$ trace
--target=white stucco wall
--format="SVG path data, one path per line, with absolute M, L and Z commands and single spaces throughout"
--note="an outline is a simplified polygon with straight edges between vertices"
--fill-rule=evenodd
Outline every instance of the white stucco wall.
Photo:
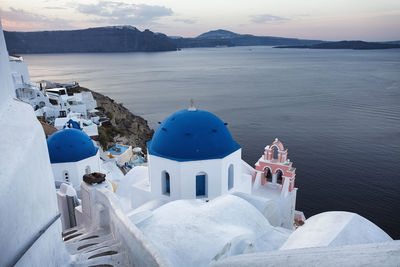
M 154 198 L 159 198 L 162 194 L 162 172 L 167 171 L 170 176 L 170 195 L 166 196 L 171 200 L 196 198 L 196 175 L 202 173 L 206 173 L 206 185 L 207 199 L 212 199 L 228 192 L 241 191 L 248 191 L 249 186 L 243 189 L 243 183 L 238 181 L 241 179 L 242 170 L 241 149 L 240 149 L 221 159 L 201 160 L 196 161 L 180 162 L 152 155 L 148 155 L 150 184 L 152 194 Z M 234 167 L 234 185 L 232 189 L 228 190 L 228 168 L 232 163 Z M 251 179 L 248 184 L 251 185 Z
M 29 84 L 30 82 L 30 78 L 27 65 L 25 61 L 10 61 L 11 77 L 12 75 L 14 85 L 14 89 L 16 89 L 24 86 L 24 84 Z
M 0 149 L 4 152 L 0 156 L 0 204 L 1 221 L 0 234 L 2 240 L 0 244 L 0 266 L 7 266 L 21 250 L 48 222 L 58 214 L 54 182 L 43 129 L 35 117 L 31 106 L 25 103 L 13 100 L 7 109 L 7 113 L 0 113 L 0 123 L 8 126 L 0 128 L 0 134 L 7 142 L 0 142 Z M 40 252 L 32 256 L 43 262 L 50 262 L 50 260 L 45 260 L 48 256 L 48 250 L 57 246 L 61 256 L 64 248 L 61 239 L 54 239 L 51 248 L 47 246 L 41 247 Z
M 75 93 L 74 96 L 81 101 L 85 103 L 87 110 L 92 110 L 96 108 L 97 106 L 97 104 L 96 99 L 95 101 L 91 92 L 83 92 L 81 93 Z
M 69 177 L 69 182 L 71 182 L 73 186 L 76 190 L 79 190 L 80 184 L 82 180 L 83 175 L 86 174 L 86 167 L 90 165 L 90 172 L 100 172 L 100 165 L 99 150 L 96 155 L 76 162 L 61 163 L 57 163 L 51 164 L 54 177 L 54 180 L 57 181 L 66 182 L 64 175 L 64 171 L 68 171 Z
M 251 253 L 261 250 L 268 250 L 277 249 L 287 239 L 288 234 L 277 228 L 272 227 L 261 213 L 247 201 L 234 195 L 227 194 L 206 202 L 197 199 L 172 201 L 153 210 L 147 219 L 141 220 L 143 213 L 138 213 L 129 218 L 133 221 L 140 221 L 136 225 L 161 253 L 170 259 L 174 266 L 208 266 L 212 260 L 219 260 L 236 254 Z
M 59 238 L 62 230 L 61 227 L 61 221 L 59 218 L 55 223 L 50 226 L 38 240 L 33 245 L 18 262 L 15 266 L 17 267 L 34 266 L 44 266 L 48 267 L 61 266 L 71 266 L 72 259 L 68 253 L 64 248 L 61 238 Z
M 272 226 L 281 226 L 281 221 L 280 208 L 277 202 L 271 199 L 264 198 L 255 196 L 253 195 L 240 192 L 235 192 L 233 195 L 237 196 L 245 200 L 251 204 L 260 211 L 260 212 L 268 221 Z
M 375 243 L 392 241 L 392 238 L 376 225 L 365 218 L 355 213 L 340 211 L 331 211 L 315 215 L 307 219 L 304 224 L 291 234 L 287 241 L 282 245 L 281 250 L 288 250 L 302 248 L 332 246 L 330 247 L 370 243 Z
M 94 124 L 87 126 L 83 126 L 82 129 L 82 131 L 86 133 L 89 137 L 96 136 L 100 135 L 98 133 L 98 126 L 95 124 Z
M 13 85 L 12 78 L 10 72 L 9 56 L 7 50 L 4 37 L 2 30 L 1 20 L 0 22 L 0 82 L 0 113 L 2 108 L 5 108 L 5 103 L 8 101 L 15 95 Z
M 83 183 L 81 184 L 82 200 L 82 207 L 84 222 L 94 228 L 109 228 L 116 240 L 120 241 L 123 248 L 130 262 L 130 266 L 149 266 L 173 267 L 168 258 L 158 250 L 156 246 L 132 223 L 122 210 L 119 202 L 115 194 L 111 192 L 104 183 L 100 184 L 90 185 Z
M 73 184 L 79 184 L 78 181 L 78 175 L 76 163 L 72 162 L 74 163 L 61 163 L 51 164 L 55 182 L 56 181 L 65 182 L 69 182 Z M 64 175 L 64 171 L 68 171 L 68 177 L 69 177 L 68 181 L 66 180 Z
M 71 112 L 74 112 L 82 114 L 86 119 L 87 115 L 87 109 L 85 104 L 72 104 L 74 105 L 70 105 L 70 108 Z
M 287 266 L 298 267 L 311 266 L 340 267 L 371 266 L 398 266 L 400 261 L 400 241 L 394 241 L 390 242 L 334 247 L 322 247 L 310 248 L 294 249 L 282 251 L 281 250 L 269 252 L 257 253 L 234 256 L 212 264 L 209 266 L 218 267 L 235 267 L 250 266 L 254 267 L 277 266 Z
M 0 182 L 0 208 L 1 220 L 0 235 L 1 239 L 0 246 L 0 266 L 7 266 L 13 263 L 40 231 L 57 216 L 58 212 L 54 182 L 44 132 L 40 123 L 36 118 L 31 106 L 23 102 L 11 99 L 11 93 L 13 89 L 9 67 L 9 61 L 0 24 L 0 124 L 4 126 L 0 128 L 0 135 L 5 141 L 0 143 Z M 24 255 L 30 254 L 30 263 L 40 262 L 47 266 L 54 262 L 66 262 L 65 248 L 58 232 L 58 238 L 54 237 L 51 244 L 40 245 L 35 254 L 29 252 L 35 250 L 35 245 Z M 51 253 L 58 250 L 57 254 Z

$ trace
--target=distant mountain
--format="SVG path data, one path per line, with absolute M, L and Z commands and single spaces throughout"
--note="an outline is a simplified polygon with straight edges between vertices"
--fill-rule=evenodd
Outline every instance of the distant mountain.
M 145 51 L 171 51 L 177 49 L 176 44 L 169 39 L 166 35 L 159 33 L 154 33 L 148 30 L 140 31 L 136 28 L 131 26 L 113 26 L 111 27 L 106 27 L 92 28 L 80 30 L 58 31 L 22 32 L 4 32 L 6 43 L 10 54 L 36 53 L 64 53 L 87 52 L 122 52 Z
M 218 30 L 210 31 L 202 34 L 195 38 L 175 38 L 171 40 L 180 48 L 195 47 L 204 47 L 227 46 L 259 46 L 294 45 L 310 45 L 320 43 L 324 41 L 318 40 L 307 40 L 303 39 L 289 38 L 266 36 L 256 36 L 248 34 L 239 34 L 229 31 L 220 29 Z
M 202 34 L 197 37 L 198 39 L 205 38 L 222 38 L 220 39 L 227 38 L 233 38 L 238 37 L 241 35 L 230 31 L 219 29 L 220 30 L 215 30 L 207 32 Z
M 297 46 L 298 45 L 292 46 L 278 46 L 274 48 L 298 48 L 319 49 L 343 49 L 364 50 L 383 49 L 400 48 L 400 44 L 392 43 L 379 43 L 375 42 L 353 41 L 341 41 L 339 42 L 332 42 L 326 43 L 328 42 L 318 44 Z

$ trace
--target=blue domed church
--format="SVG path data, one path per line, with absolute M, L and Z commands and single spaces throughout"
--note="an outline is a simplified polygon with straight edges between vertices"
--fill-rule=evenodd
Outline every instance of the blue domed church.
M 48 149 L 53 172 L 56 182 L 66 182 L 70 183 L 78 190 L 84 174 L 94 172 L 98 172 L 100 169 L 100 160 L 98 150 L 88 135 L 80 130 L 74 129 L 64 129 L 66 130 L 59 131 L 51 135 L 47 140 Z
M 242 179 L 242 170 L 241 147 L 232 137 L 225 123 L 215 115 L 207 111 L 197 109 L 192 106 L 188 109 L 182 110 L 172 114 L 161 123 L 155 132 L 151 141 L 147 142 L 148 152 L 148 162 L 149 182 L 146 187 L 144 183 L 134 185 L 137 195 L 143 196 L 143 191 L 148 191 L 150 195 L 147 200 L 161 198 L 166 200 L 189 199 L 211 199 L 226 193 L 237 191 L 251 193 L 251 178 Z

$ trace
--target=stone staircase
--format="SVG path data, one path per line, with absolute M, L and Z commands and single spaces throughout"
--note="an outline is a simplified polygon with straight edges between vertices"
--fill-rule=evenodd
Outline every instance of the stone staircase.
M 132 266 L 126 253 L 123 249 L 119 241 L 115 240 L 112 234 L 108 231 L 104 229 L 88 230 L 90 229 L 74 227 L 67 230 L 62 233 L 62 237 L 69 253 L 71 254 L 72 258 L 71 266 L 84 267 L 101 267 L 124 266 Z

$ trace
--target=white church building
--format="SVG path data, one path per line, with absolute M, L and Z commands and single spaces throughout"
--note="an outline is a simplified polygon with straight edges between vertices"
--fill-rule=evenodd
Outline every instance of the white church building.
M 200 198 L 211 199 L 233 190 L 245 191 L 250 193 L 250 181 L 245 185 L 240 182 L 242 162 L 241 157 L 241 147 L 232 138 L 227 128 L 219 118 L 208 111 L 192 109 L 178 111 L 166 119 L 158 128 L 148 146 L 149 175 L 151 182 L 151 191 L 154 196 L 166 195 L 170 200 Z
M 288 184 L 290 180 L 286 179 L 287 185 L 283 186 L 284 182 L 261 184 L 260 179 L 254 180 L 255 170 L 242 160 L 242 148 L 232 137 L 225 123 L 215 115 L 207 111 L 196 109 L 193 105 L 189 108 L 173 113 L 160 124 L 153 136 L 152 140 L 147 143 L 148 153 L 148 167 L 141 171 L 137 169 L 128 174 L 126 181 L 123 181 L 117 193 L 130 200 L 132 209 L 139 208 L 149 202 L 164 203 L 177 200 L 194 199 L 209 201 L 223 195 L 233 194 L 257 205 L 272 225 L 293 229 L 295 209 L 296 189 Z
M 52 134 L 47 140 L 50 159 L 54 177 L 56 183 L 69 183 L 73 185 L 76 190 L 79 190 L 83 175 L 86 174 L 100 171 L 100 158 L 98 149 L 87 134 L 80 130 L 71 128 L 72 129 L 65 129 Z

